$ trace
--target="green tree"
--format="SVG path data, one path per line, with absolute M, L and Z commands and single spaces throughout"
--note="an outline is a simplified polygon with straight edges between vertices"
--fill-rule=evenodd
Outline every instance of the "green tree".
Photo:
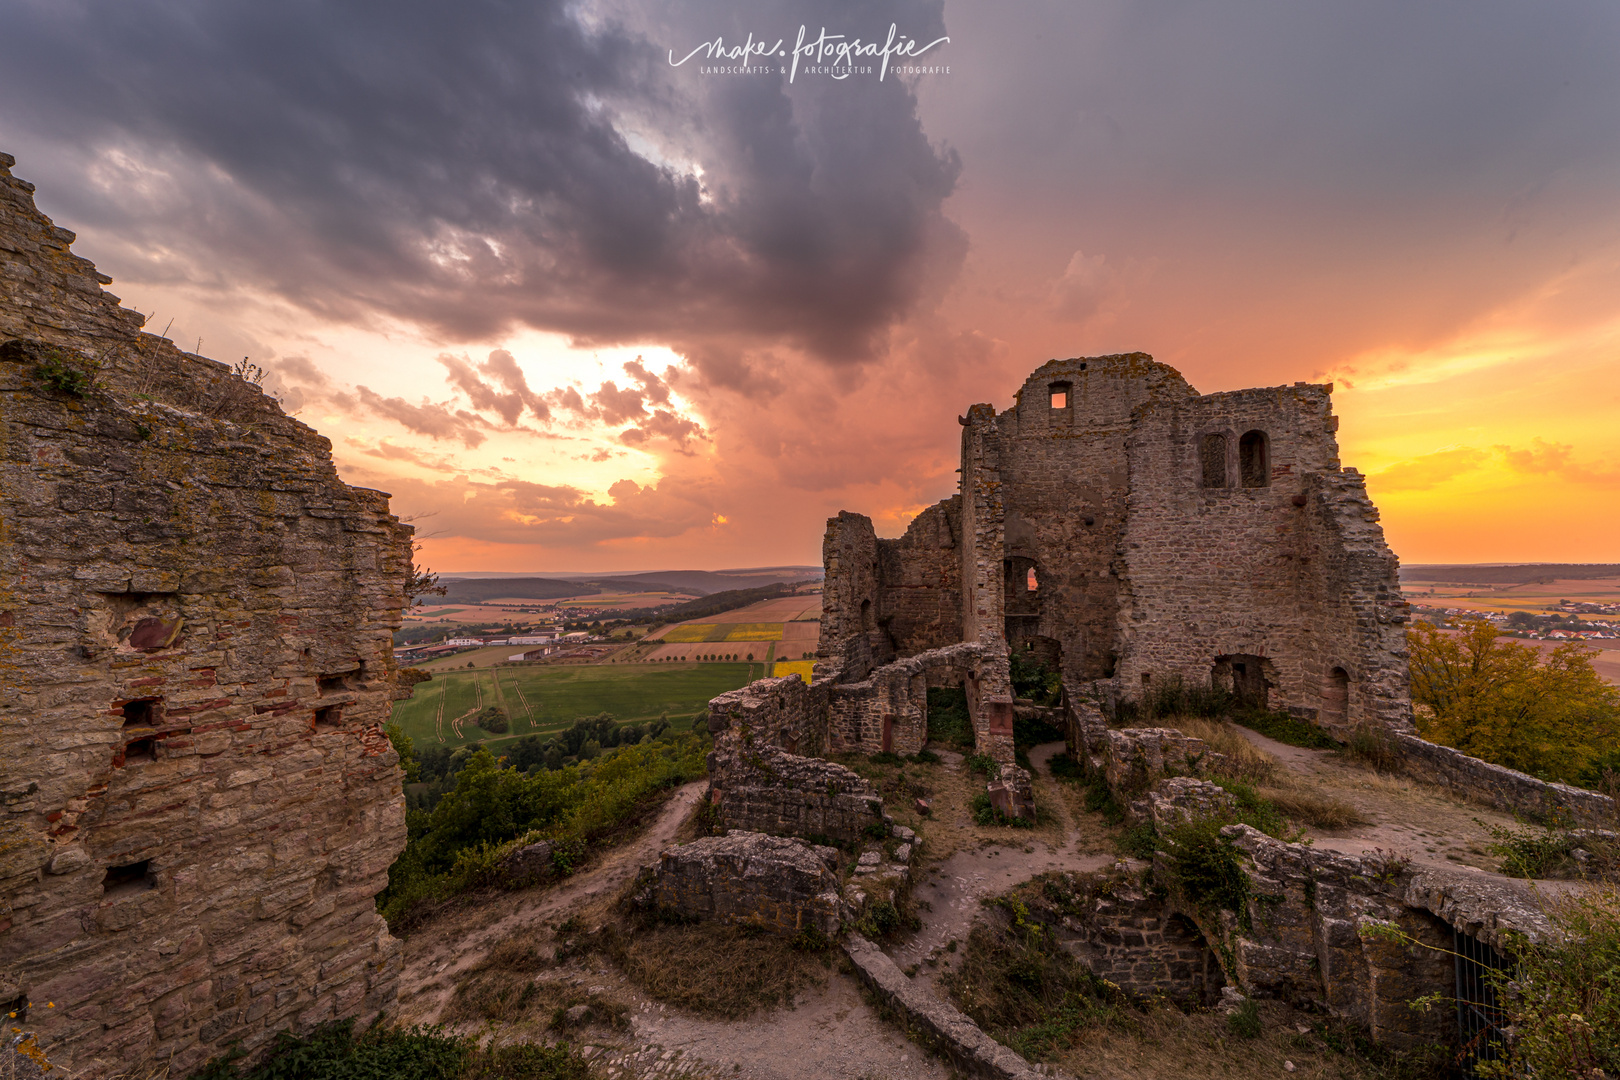
M 1421 736 L 1491 762 L 1550 779 L 1573 781 L 1596 759 L 1620 748 L 1620 691 L 1603 681 L 1592 668 L 1590 648 L 1571 641 L 1544 655 L 1532 647 L 1497 639 L 1496 627 L 1483 620 L 1468 620 L 1454 634 L 1419 622 L 1408 632 L 1412 698 L 1418 709 L 1417 725 Z
M 404 783 L 416 782 L 419 778 L 420 768 L 412 738 L 398 724 L 388 723 L 385 728 L 387 735 L 400 760 L 400 765 L 405 773 Z

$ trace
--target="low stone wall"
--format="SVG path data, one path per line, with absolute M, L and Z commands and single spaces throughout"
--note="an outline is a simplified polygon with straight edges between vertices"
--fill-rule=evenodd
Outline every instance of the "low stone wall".
M 751 924 L 788 936 L 811 928 L 833 938 L 840 932 L 843 905 L 836 873 L 838 850 L 795 839 L 734 831 L 725 836 L 704 838 L 663 851 L 658 865 L 645 872 L 631 903 L 692 918 Z
M 955 1066 L 968 1075 L 999 1080 L 1031 1080 L 1064 1075 L 1053 1070 L 1038 1074 L 1023 1057 L 986 1035 L 971 1019 L 946 1001 L 934 996 L 926 984 L 911 981 L 878 946 L 857 934 L 849 934 L 843 946 L 858 976 L 897 1017 L 910 1036 L 949 1058 Z
M 859 843 L 869 825 L 887 823 L 881 798 L 866 780 L 846 767 L 818 758 L 798 756 L 769 745 L 749 745 L 736 735 L 722 736 L 709 758 L 710 802 L 717 808 L 724 827 L 845 844 Z
M 1221 760 L 1221 755 L 1211 753 L 1203 741 L 1171 728 L 1138 728 L 1106 731 L 1105 778 L 1110 788 L 1121 798 L 1143 790 L 1168 771 L 1195 773 L 1205 771 Z
M 1007 753 L 996 759 L 1011 762 L 1011 698 L 1007 684 L 1005 652 L 975 643 L 963 643 L 921 653 L 875 668 L 858 681 L 828 681 L 828 738 L 830 748 L 876 752 L 886 748 L 903 755 L 919 752 L 927 738 L 927 688 L 961 680 L 977 684 L 979 701 L 969 700 L 977 731 L 989 723 L 984 718 L 992 702 L 1005 704 Z M 980 751 L 996 753 L 985 749 L 984 731 L 980 731 Z
M 1237 848 L 1247 880 L 1248 898 L 1243 911 L 1213 911 L 1171 888 L 1172 903 L 1213 942 L 1228 979 L 1250 996 L 1282 998 L 1304 1008 L 1324 1010 L 1366 1028 L 1375 1040 L 1398 1046 L 1447 1041 L 1455 1032 L 1455 1016 L 1447 1005 L 1420 1012 L 1409 1007 L 1418 998 L 1433 994 L 1449 1000 L 1455 993 L 1453 929 L 1500 948 L 1509 928 L 1537 938 L 1549 928 L 1526 884 L 1464 871 L 1427 868 L 1416 871 L 1392 856 L 1352 856 L 1281 842 L 1242 824 L 1226 826 L 1221 832 Z M 1155 858 L 1154 879 L 1173 883 L 1176 875 L 1163 852 Z M 1393 926 L 1419 945 L 1391 939 L 1379 931 Z
M 1080 905 L 1080 911 L 1064 916 L 1065 945 L 1097 975 L 1132 993 L 1144 996 L 1163 994 L 1187 1004 L 1210 1005 L 1227 982 L 1215 955 L 1195 925 L 1168 907 L 1162 890 L 1151 891 L 1127 875 L 1106 883 L 1098 894 Z
M 753 742 L 773 745 L 795 754 L 818 755 L 827 748 L 827 682 L 809 686 L 798 675 L 759 680 L 739 689 L 722 694 L 709 701 L 708 730 L 717 737 L 729 730 L 750 738 Z
M 1546 782 L 1512 769 L 1482 761 L 1453 748 L 1432 743 L 1411 734 L 1397 731 L 1392 733 L 1404 757 L 1406 771 L 1419 779 L 1441 785 L 1464 797 L 1487 801 L 1498 809 L 1543 820 L 1555 818 L 1591 826 L 1610 826 L 1617 820 L 1614 800 L 1601 794 L 1563 784 Z

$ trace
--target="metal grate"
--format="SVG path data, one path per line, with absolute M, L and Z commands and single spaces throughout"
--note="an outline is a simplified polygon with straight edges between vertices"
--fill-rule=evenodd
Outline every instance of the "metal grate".
M 1504 1016 L 1497 1002 L 1496 987 L 1498 974 L 1512 971 L 1512 963 L 1487 943 L 1455 929 L 1454 946 L 1456 978 L 1456 1002 L 1460 1051 L 1456 1063 L 1471 1075 L 1479 1061 L 1501 1061 L 1505 1057 L 1503 1032 Z

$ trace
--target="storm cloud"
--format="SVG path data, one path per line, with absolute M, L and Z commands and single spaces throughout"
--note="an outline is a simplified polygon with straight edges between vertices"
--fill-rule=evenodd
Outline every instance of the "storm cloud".
M 363 322 L 383 314 L 428 325 L 452 340 L 480 340 L 519 324 L 566 333 L 585 343 L 663 338 L 701 358 L 717 342 L 787 341 L 830 363 L 870 359 L 878 336 L 962 258 L 963 237 L 940 212 L 959 171 L 956 159 L 923 136 L 913 92 L 899 80 L 788 86 L 785 79 L 703 80 L 667 64 L 667 44 L 598 11 L 586 23 L 565 0 L 475 0 L 453 6 L 416 0 L 365 0 L 341 5 L 305 0 L 252 5 L 190 0 L 129 4 L 10 0 L 0 84 L 11 124 L 78 150 L 86 192 L 61 195 L 136 247 L 168 254 L 141 274 L 255 286 L 328 318 Z M 889 0 L 872 5 L 808 4 L 794 19 L 850 18 L 875 35 L 897 17 L 919 35 L 941 30 L 941 4 Z M 732 31 L 693 9 L 690 24 L 658 31 L 683 41 Z M 535 404 L 515 385 L 495 407 L 504 417 Z

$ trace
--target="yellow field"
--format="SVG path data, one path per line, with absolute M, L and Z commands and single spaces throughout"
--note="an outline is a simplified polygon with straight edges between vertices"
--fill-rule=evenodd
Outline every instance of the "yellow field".
M 661 640 L 672 643 L 689 643 L 704 642 L 709 640 L 709 635 L 718 628 L 715 624 L 704 624 L 686 623 L 672 627 L 661 636 Z
M 733 625 L 724 638 L 727 642 L 742 641 L 772 641 L 781 640 L 783 633 L 783 623 L 743 623 Z
M 813 667 L 813 661 L 786 661 L 775 663 L 773 671 L 774 677 L 781 677 L 789 675 L 797 675 L 807 684 L 812 681 Z

